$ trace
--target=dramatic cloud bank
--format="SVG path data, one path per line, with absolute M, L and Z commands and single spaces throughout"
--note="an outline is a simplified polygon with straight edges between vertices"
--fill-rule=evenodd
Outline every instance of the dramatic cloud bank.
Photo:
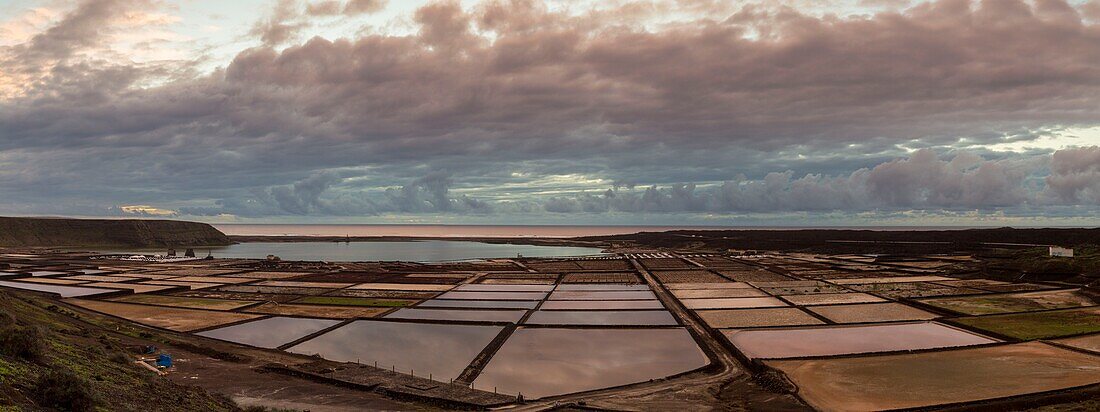
M 773 2 L 629 1 L 602 4 L 487 1 L 463 8 L 458 2 L 431 1 L 392 21 L 372 22 L 399 6 L 387 1 L 278 1 L 248 29 L 253 43 L 213 71 L 201 50 L 195 57 L 133 60 L 158 43 L 135 41 L 129 33 L 154 31 L 177 21 L 156 2 L 91 0 L 80 2 L 23 39 L 0 46 L 0 213 L 141 214 L 234 218 L 357 216 L 506 216 L 521 222 L 572 215 L 671 214 L 724 223 L 720 217 L 791 213 L 863 215 L 872 212 L 1015 214 L 1020 216 L 1095 218 L 1100 202 L 1100 116 L 1100 3 L 1054 0 L 879 2 L 804 11 Z M 339 37 L 309 36 L 329 22 L 367 19 L 359 29 Z
M 374 196 L 361 192 L 353 198 L 345 190 L 334 190 L 342 179 L 332 174 L 318 174 L 286 186 L 278 186 L 246 196 L 242 200 L 224 201 L 216 208 L 184 209 L 189 214 L 230 214 L 246 216 L 279 215 L 356 215 L 390 213 L 450 212 L 455 213 L 529 212 L 536 208 L 552 213 L 586 213 L 771 212 L 949 210 L 961 211 L 1072 205 L 1099 205 L 1100 147 L 1060 150 L 1051 157 L 990 161 L 965 152 L 945 161 L 929 150 L 917 151 L 910 157 L 887 162 L 843 176 L 827 176 L 812 174 L 796 177 L 792 171 L 767 173 L 762 179 L 739 179 L 703 186 L 694 183 L 641 187 L 614 186 L 604 190 L 538 198 L 519 204 L 511 202 L 485 202 L 465 195 L 453 196 L 449 193 L 453 182 L 450 177 L 434 174 L 399 188 L 388 188 Z M 1038 175 L 1048 169 L 1054 171 L 1046 176 L 1047 188 L 1033 184 Z

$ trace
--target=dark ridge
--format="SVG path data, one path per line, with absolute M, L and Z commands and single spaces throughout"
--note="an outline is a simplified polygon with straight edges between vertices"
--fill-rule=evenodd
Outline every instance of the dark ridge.
M 1100 237 L 1100 228 L 1058 228 L 1022 229 L 1006 228 L 947 230 L 849 230 L 827 229 L 767 230 L 681 230 L 662 232 L 645 232 L 623 235 L 583 237 L 574 240 L 604 242 L 628 245 L 632 244 L 650 247 L 703 250 L 748 249 L 752 250 L 811 251 L 827 253 L 898 253 L 903 254 L 942 253 L 977 250 L 1000 247 L 1015 248 L 1055 245 L 1071 247 L 1096 242 Z
M 120 219 L 88 219 L 0 217 L 0 246 L 17 247 L 46 246 L 50 247 L 63 246 L 159 247 L 212 246 L 230 245 L 232 241 L 223 233 L 208 224 L 195 222 L 164 220 Z

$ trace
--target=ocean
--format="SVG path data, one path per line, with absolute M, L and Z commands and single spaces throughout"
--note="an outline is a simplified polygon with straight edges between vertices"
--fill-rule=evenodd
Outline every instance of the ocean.
M 401 261 L 424 262 L 456 261 L 478 259 L 528 257 L 557 257 L 599 255 L 603 251 L 598 248 L 497 244 L 455 240 L 429 240 L 425 241 L 373 242 L 247 242 L 221 247 L 202 247 L 194 248 L 198 257 L 209 254 L 217 258 L 234 258 L 263 259 L 270 254 L 285 260 L 306 261 Z M 108 254 L 165 254 L 165 249 L 117 249 L 92 249 L 96 252 Z
M 858 229 L 881 230 L 914 230 L 965 229 L 969 227 L 914 227 L 910 226 L 854 227 L 745 227 L 723 226 L 610 226 L 526 225 L 437 225 L 415 224 L 213 224 L 217 228 L 228 235 L 281 236 L 386 236 L 419 237 L 570 237 L 627 234 L 645 231 L 654 232 L 673 230 L 718 230 L 751 229 L 779 230 L 784 229 Z

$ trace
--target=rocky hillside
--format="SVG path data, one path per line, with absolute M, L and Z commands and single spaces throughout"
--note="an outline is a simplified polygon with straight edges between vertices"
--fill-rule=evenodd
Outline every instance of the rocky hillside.
M 163 220 L 139 220 L 135 219 L 123 220 L 97 219 L 41 218 L 0 217 L 0 246 L 18 247 L 23 246 L 103 246 L 126 247 L 158 247 L 205 246 L 227 245 L 231 243 L 230 239 L 224 234 L 208 224 L 194 222 Z
M 131 347 L 118 335 L 81 320 L 80 316 L 56 305 L 46 298 L 33 294 L 0 290 L 0 411 L 212 411 L 241 412 L 240 408 L 227 398 L 209 393 L 197 387 L 177 384 L 135 364 L 137 348 Z

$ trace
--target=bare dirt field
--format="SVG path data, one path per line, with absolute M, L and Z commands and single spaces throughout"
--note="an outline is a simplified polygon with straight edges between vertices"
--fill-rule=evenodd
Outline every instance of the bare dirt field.
M 925 320 L 937 318 L 936 314 L 899 303 L 889 302 L 881 303 L 818 306 L 810 307 L 808 309 L 834 322 L 842 323 L 879 322 L 896 321 Z
M 1076 337 L 1061 339 L 1054 341 L 1058 343 L 1076 348 L 1086 350 L 1100 354 L 1100 334 L 1094 334 L 1090 335 Z
M 840 304 L 865 303 L 884 302 L 884 299 L 863 293 L 834 293 L 830 294 L 814 294 L 792 295 L 780 296 L 795 305 L 817 305 Z
M 220 312 L 190 309 L 161 307 L 124 303 L 77 299 L 67 299 L 66 302 L 80 307 L 126 319 L 146 325 L 186 332 L 259 317 L 260 315 L 226 312 Z
M 824 322 L 797 308 L 782 308 L 742 309 L 726 310 L 701 310 L 696 312 L 711 328 L 728 328 L 774 326 L 811 325 L 823 324 Z
M 799 396 L 813 407 L 824 410 L 866 411 L 926 407 L 943 404 L 976 401 L 1076 387 L 1100 382 L 1100 358 L 1036 342 L 1019 344 L 909 354 L 808 360 L 770 361 L 765 363 L 784 372 L 799 386 Z

